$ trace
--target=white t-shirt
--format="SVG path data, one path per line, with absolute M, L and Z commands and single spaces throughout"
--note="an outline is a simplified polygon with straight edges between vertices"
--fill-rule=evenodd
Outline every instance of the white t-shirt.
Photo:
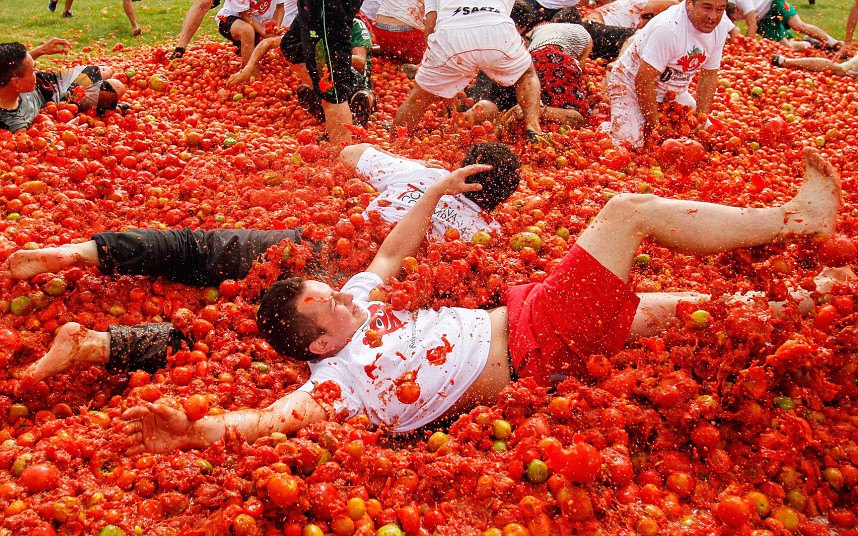
M 381 4 L 381 0 L 364 0 L 361 5 L 360 12 L 364 14 L 369 20 L 375 20 Z
M 433 11 L 437 11 L 437 18 L 435 27 L 436 31 L 451 29 L 472 28 L 512 22 L 510 15 L 515 0 L 425 0 L 425 13 L 427 14 Z
M 631 88 L 635 87 L 635 80 L 642 60 L 662 73 L 657 86 L 657 98 L 661 101 L 668 90 L 678 93 L 686 91 L 693 77 L 700 69 L 715 70 L 719 68 L 726 39 L 734 25 L 725 14 L 715 30 L 707 34 L 697 31 L 689 21 L 685 1 L 667 9 L 655 17 L 641 30 L 636 33 L 631 44 L 618 60 L 612 72 L 612 80 Z
M 387 425 L 397 432 L 407 432 L 433 421 L 449 409 L 467 390 L 486 366 L 491 342 L 491 326 L 488 312 L 478 309 L 444 308 L 439 310 L 393 311 L 383 302 L 369 302 L 370 291 L 383 282 L 376 274 L 365 272 L 352 277 L 340 291 L 353 294 L 355 303 L 369 314 L 369 320 L 356 331 L 351 341 L 335 356 L 310 363 L 311 376 L 298 390 L 310 393 L 321 382 L 332 381 L 339 385 L 342 397 L 333 404 L 337 412 L 345 410 L 349 417 L 365 412 L 373 425 Z M 398 383 L 410 373 L 421 391 L 417 401 L 410 404 L 401 403 L 396 394 Z M 379 334 L 381 346 L 371 347 L 365 336 L 370 328 Z
M 281 25 L 283 27 L 290 27 L 298 13 L 297 0 L 285 0 L 284 5 L 284 16 Z
M 275 11 L 278 5 L 284 4 L 287 0 L 225 0 L 217 15 L 217 19 L 224 20 L 230 16 L 238 16 L 242 13 L 250 11 L 252 18 L 263 25 L 273 19 Z
M 580 2 L 580 0 L 537 0 L 539 4 L 545 8 L 550 9 L 561 9 L 578 5 Z
M 744 14 L 748 14 L 754 12 L 758 21 L 762 19 L 772 8 L 772 0 L 736 0 L 736 5 Z
M 423 0 L 382 0 L 381 4 L 376 15 L 382 15 L 394 18 L 404 22 L 413 28 L 424 30 L 424 4 Z
M 408 211 L 422 196 L 426 188 L 450 172 L 442 169 L 426 168 L 418 162 L 397 158 L 369 147 L 364 152 L 358 162 L 356 171 L 379 191 L 379 196 L 369 203 L 364 214 L 377 210 L 385 221 L 399 222 Z M 459 230 L 462 240 L 470 240 L 475 232 L 482 230 L 499 230 L 498 222 L 488 221 L 477 204 L 463 195 L 442 197 L 432 216 L 430 235 L 441 238 L 447 229 L 454 228 Z
M 615 0 L 596 9 L 601 15 L 605 25 L 629 28 L 637 28 L 642 19 L 643 12 L 650 0 Z

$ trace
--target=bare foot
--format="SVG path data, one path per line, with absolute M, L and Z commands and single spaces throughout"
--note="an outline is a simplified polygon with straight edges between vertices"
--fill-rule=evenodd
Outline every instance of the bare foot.
M 805 179 L 796 196 L 783 206 L 786 212 L 785 219 L 784 232 L 807 235 L 820 232 L 833 233 L 835 229 L 836 220 L 841 198 L 841 182 L 839 174 L 832 164 L 823 158 L 817 149 L 805 148 L 804 152 L 806 164 Z
M 29 366 L 13 374 L 17 377 L 30 380 L 41 381 L 69 369 L 78 364 L 86 362 L 97 363 L 106 363 L 109 356 L 109 337 L 107 333 L 97 332 L 90 330 L 75 322 L 69 322 L 60 328 L 50 349 L 42 358 Z

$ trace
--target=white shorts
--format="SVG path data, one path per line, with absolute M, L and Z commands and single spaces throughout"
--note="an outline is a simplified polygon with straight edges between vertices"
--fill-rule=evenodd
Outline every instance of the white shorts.
M 482 70 L 491 79 L 504 86 L 513 86 L 532 64 L 531 58 L 512 22 L 479 28 L 448 29 L 435 32 L 429 35 L 425 55 L 414 79 L 419 86 L 430 93 L 443 98 L 451 98 L 464 89 L 475 78 L 478 71 Z
M 610 104 L 611 117 L 610 128 L 610 135 L 615 147 L 627 142 L 633 147 L 643 146 L 646 122 L 638 102 L 637 95 L 633 87 L 620 83 L 611 83 L 608 88 L 608 96 Z M 696 101 L 687 90 L 677 94 L 675 101 L 683 105 L 696 108 Z M 658 102 L 663 102 L 665 97 L 659 96 Z

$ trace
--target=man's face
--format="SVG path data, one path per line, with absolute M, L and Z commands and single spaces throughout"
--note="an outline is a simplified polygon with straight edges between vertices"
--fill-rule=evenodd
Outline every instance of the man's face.
M 12 79 L 10 83 L 15 85 L 16 90 L 20 93 L 28 93 L 34 91 L 36 87 L 36 75 L 35 62 L 31 55 L 28 53 L 23 63 L 22 71 L 21 75 Z
M 346 346 L 357 330 L 367 320 L 367 313 L 354 303 L 352 294 L 334 291 L 329 285 L 317 281 L 309 280 L 305 282 L 304 290 L 297 298 L 296 308 L 298 313 L 304 315 L 313 320 L 316 326 L 324 330 L 323 334 L 312 343 L 309 348 L 312 353 L 322 356 L 333 355 Z
M 689 18 L 695 29 L 702 33 L 711 33 L 719 24 L 726 10 L 727 0 L 696 0 L 696 2 L 691 0 L 686 0 L 686 4 Z

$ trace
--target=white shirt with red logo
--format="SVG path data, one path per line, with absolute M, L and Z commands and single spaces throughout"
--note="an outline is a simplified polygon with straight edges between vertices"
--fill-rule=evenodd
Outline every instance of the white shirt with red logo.
M 505 23 L 513 24 L 510 14 L 515 0 L 425 0 L 425 13 L 427 14 L 433 11 L 437 12 L 435 31 L 451 29 L 473 28 Z
M 372 148 L 367 148 L 359 159 L 356 170 L 375 188 L 379 191 L 379 196 L 369 203 L 364 214 L 377 210 L 385 221 L 398 222 L 422 196 L 428 186 L 449 174 L 447 170 L 426 167 L 415 161 L 397 158 Z M 442 197 L 432 216 L 430 234 L 436 237 L 443 237 L 446 230 L 453 228 L 459 230 L 462 240 L 470 240 L 475 232 L 482 230 L 497 230 L 501 228 L 497 222 L 491 221 L 476 203 L 463 195 Z
M 679 93 L 686 91 L 694 76 L 700 69 L 717 70 L 720 66 L 724 45 L 730 31 L 734 26 L 725 13 L 716 29 L 709 33 L 703 33 L 694 28 L 689 19 L 685 1 L 669 8 L 655 17 L 641 30 L 636 33 L 632 44 L 618 60 L 612 72 L 612 83 L 620 83 L 631 88 L 635 88 L 635 80 L 642 61 L 647 63 L 662 73 L 657 88 L 657 97 L 660 102 L 668 91 Z
M 230 16 L 239 16 L 243 13 L 249 11 L 253 19 L 264 25 L 268 22 L 273 19 L 276 7 L 281 4 L 285 4 L 286 0 L 224 0 L 223 5 L 216 15 L 219 20 L 224 21 Z
M 309 363 L 311 374 L 308 382 L 297 390 L 310 393 L 322 382 L 332 381 L 340 387 L 342 397 L 333 404 L 336 411 L 345 411 L 349 417 L 365 412 L 372 424 L 389 426 L 394 432 L 408 432 L 439 418 L 462 396 L 486 366 L 491 342 L 491 325 L 488 313 L 480 309 L 442 308 L 438 310 L 394 311 L 385 303 L 368 301 L 370 292 L 383 282 L 377 274 L 363 272 L 352 277 L 340 291 L 353 294 L 355 303 L 369 314 L 368 321 L 358 329 L 349 343 L 336 356 Z M 399 387 L 410 381 L 419 387 L 418 399 L 410 404 L 400 400 Z

